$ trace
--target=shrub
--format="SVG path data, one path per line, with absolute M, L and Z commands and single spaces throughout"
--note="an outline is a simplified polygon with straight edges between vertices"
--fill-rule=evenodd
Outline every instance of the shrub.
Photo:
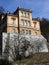
M 0 59 L 0 65 L 12 65 L 12 63 L 5 59 Z

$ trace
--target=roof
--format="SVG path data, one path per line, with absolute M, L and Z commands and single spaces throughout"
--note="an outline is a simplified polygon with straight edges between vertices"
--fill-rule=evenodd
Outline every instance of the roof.
M 7 15 L 11 16 L 15 16 L 17 17 L 19 16 L 11 13 L 7 13 Z
M 9 16 L 13 16 L 17 17 L 19 16 L 11 13 L 6 13 L 5 15 L 4 13 L 4 18 L 3 19 L 7 17 L 9 14 Z
M 28 9 L 23 9 L 25 8 L 18 7 L 14 13 L 18 12 L 18 10 L 20 10 L 32 13 L 32 10 Z
M 35 20 L 40 21 L 40 19 L 38 18 L 32 18 L 32 20 Z

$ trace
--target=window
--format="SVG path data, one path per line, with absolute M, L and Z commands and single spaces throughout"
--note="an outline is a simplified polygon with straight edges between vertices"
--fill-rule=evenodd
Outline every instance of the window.
M 35 32 L 34 35 L 37 35 L 37 32 Z
M 29 13 L 26 13 L 26 17 L 30 17 Z
M 22 20 L 22 26 L 24 26 L 24 20 Z
M 10 18 L 14 20 L 13 21 L 17 20 L 15 19 L 17 18 Z
M 26 13 L 26 17 L 28 17 L 28 13 Z
M 24 23 L 25 21 L 25 27 L 27 25 L 27 21 L 25 19 Z
M 22 16 L 26 17 L 24 16 L 26 16 L 26 12 L 22 12 Z
M 25 12 L 21 12 L 22 16 L 26 17 L 30 17 L 29 13 Z
M 22 28 L 22 33 L 25 34 L 25 30 L 23 29 Z
M 23 11 L 23 16 L 25 16 L 25 13 Z
M 29 19 L 30 17 L 29 12 L 28 14 Z
M 14 21 L 17 19 L 15 18 L 11 18 L 12 19 L 11 24 L 11 25 L 15 26 Z
M 26 11 L 24 14 L 25 18 L 26 16 Z
M 22 26 L 26 26 L 27 24 L 26 25 L 26 20 L 22 20 Z
M 31 35 L 31 30 L 26 30 L 22 29 L 22 33 L 24 34 L 28 34 Z
M 28 30 L 26 30 L 26 34 L 28 34 Z
M 21 13 L 23 17 L 23 12 L 21 12 Z
M 29 35 L 31 35 L 31 30 L 29 30 Z
M 22 20 L 22 26 L 30 26 L 30 21 L 24 20 Z
M 27 26 L 30 26 L 30 21 L 27 21 Z
M 36 28 L 36 22 L 32 22 L 34 23 L 34 28 Z

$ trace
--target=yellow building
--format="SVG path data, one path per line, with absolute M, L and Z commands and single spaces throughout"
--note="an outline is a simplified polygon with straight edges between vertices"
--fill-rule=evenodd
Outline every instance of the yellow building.
M 18 7 L 16 11 L 12 14 L 8 13 L 4 16 L 3 20 L 4 24 L 6 22 L 5 28 L 6 28 L 6 33 L 7 32 L 12 32 L 13 30 L 14 29 L 17 33 L 21 33 L 20 32 L 24 34 L 35 35 L 36 35 L 40 36 L 41 34 L 40 27 L 40 23 L 38 18 L 32 18 L 32 11 L 28 9 L 24 9 L 20 7 Z M 4 30 L 5 30 L 5 29 L 4 29 Z

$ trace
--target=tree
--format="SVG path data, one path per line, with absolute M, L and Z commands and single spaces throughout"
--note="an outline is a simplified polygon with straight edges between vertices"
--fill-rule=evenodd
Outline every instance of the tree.
M 47 52 L 48 50 L 45 51 L 43 50 L 48 48 L 46 47 L 47 48 L 43 47 L 46 46 L 46 41 L 44 37 L 43 36 L 37 37 L 39 36 L 29 36 L 31 35 L 27 36 L 29 35 L 24 36 L 23 34 L 19 34 L 15 32 L 11 32 L 13 33 L 9 33 L 9 36 L 7 32 L 7 36 L 6 40 L 7 38 L 6 43 L 6 44 L 4 48 L 4 51 L 5 51 L 6 48 L 9 49 L 8 53 L 9 53 L 9 57 L 11 61 L 11 57 L 14 61 L 19 60 L 20 60 L 32 55 L 34 53 L 38 53 L 44 51 L 42 52 Z M 4 39 L 5 41 L 5 38 Z M 5 44 L 5 43 L 4 42 L 4 44 Z M 9 44 L 9 45 L 8 46 L 8 44 Z M 44 44 L 44 45 L 43 46 L 43 44 Z M 6 52 L 5 53 L 7 54 Z M 3 52 L 3 53 L 4 53 L 4 52 Z M 7 56 L 8 56 L 8 55 L 7 55 Z
M 41 32 L 42 34 L 47 40 L 49 43 L 49 20 L 45 18 L 43 18 L 40 20 Z
M 5 13 L 5 9 L 1 6 L 0 7 L 0 14 L 1 14 Z
M 12 65 L 12 63 L 5 59 L 0 59 L 0 65 Z
M 47 39 L 48 45 L 47 44 L 49 50 L 49 20 L 45 18 L 42 18 L 40 21 L 41 31 L 42 35 Z
M 24 36 L 21 34 L 14 34 L 16 33 L 12 34 L 14 33 L 9 34 L 8 32 L 8 35 L 6 39 L 7 39 L 6 44 L 4 50 L 4 54 L 7 54 L 9 53 L 10 58 L 11 56 L 14 61 L 17 59 L 17 60 L 20 59 L 24 58 L 25 57 L 25 53 L 28 48 L 30 42 L 26 40 Z M 5 55 L 7 56 L 9 56 L 7 55 Z M 9 50 L 9 51 L 8 52 L 8 50 Z

